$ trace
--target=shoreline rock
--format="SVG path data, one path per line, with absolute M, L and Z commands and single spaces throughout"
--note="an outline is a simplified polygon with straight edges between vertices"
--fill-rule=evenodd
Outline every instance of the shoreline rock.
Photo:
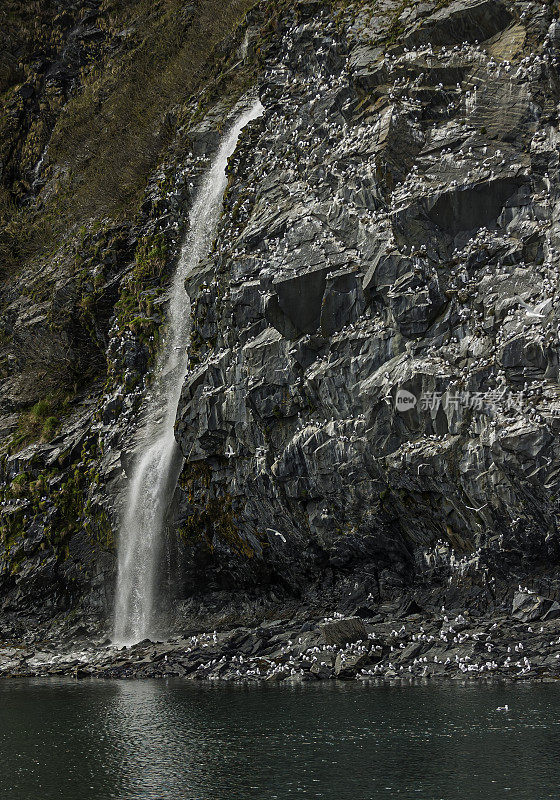
M 33 647 L 11 644 L 0 647 L 0 678 L 59 677 L 118 679 L 179 678 L 197 681 L 290 684 L 320 681 L 359 681 L 435 679 L 493 679 L 538 680 L 560 679 L 560 619 L 526 622 L 504 615 L 483 618 L 442 613 L 435 615 L 412 614 L 399 620 L 363 621 L 364 638 L 355 638 L 360 627 L 356 619 L 339 616 L 327 620 L 288 621 L 270 620 L 252 628 L 243 627 L 195 634 L 158 642 L 146 640 L 129 647 L 118 648 L 99 640 L 63 653 L 46 643 L 38 643 Z M 343 631 L 351 631 L 353 641 L 342 643 Z M 339 637 L 338 644 L 331 644 L 333 629 Z

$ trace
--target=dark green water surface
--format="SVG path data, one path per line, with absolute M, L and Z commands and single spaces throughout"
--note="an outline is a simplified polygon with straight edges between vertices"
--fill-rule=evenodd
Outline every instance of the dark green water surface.
M 560 797 L 560 685 L 535 685 L 364 687 L 356 685 L 259 688 L 211 687 L 174 682 L 6 681 L 0 684 L 0 799 L 7 800 L 267 800 L 297 797 L 333 800 L 369 800 L 373 798 L 419 798 L 423 800 L 539 800 Z M 507 703 L 509 712 L 496 711 Z

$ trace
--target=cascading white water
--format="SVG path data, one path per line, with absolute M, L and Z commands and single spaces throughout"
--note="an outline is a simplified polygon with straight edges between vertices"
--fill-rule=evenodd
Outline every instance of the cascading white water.
M 234 151 L 240 134 L 245 125 L 262 114 L 264 109 L 258 100 L 240 115 L 226 135 L 202 183 L 190 213 L 188 231 L 171 289 L 167 321 L 167 332 L 157 362 L 152 395 L 145 409 L 143 426 L 139 433 L 139 449 L 142 454 L 135 465 L 128 489 L 124 516 L 119 535 L 118 562 L 114 628 L 114 641 L 121 644 L 130 644 L 157 634 L 154 616 L 156 596 L 156 577 L 161 550 L 166 513 L 182 467 L 183 459 L 174 437 L 174 425 L 178 403 L 187 368 L 186 350 L 190 332 L 190 302 L 184 287 L 185 279 L 208 252 L 216 231 L 227 181 L 226 168 L 228 159 Z

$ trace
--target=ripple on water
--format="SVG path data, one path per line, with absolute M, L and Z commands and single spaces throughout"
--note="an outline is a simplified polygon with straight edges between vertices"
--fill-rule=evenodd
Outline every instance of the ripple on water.
M 279 687 L 203 687 L 181 682 L 41 681 L 11 681 L 0 684 L 0 796 L 16 800 L 173 800 L 264 800 L 296 796 L 329 800 L 368 800 L 372 798 L 421 798 L 425 800 L 494 800 L 501 797 L 523 800 L 557 799 L 558 772 L 557 759 L 560 743 L 560 693 L 555 685 L 516 686 L 512 685 L 403 687 L 311 686 L 290 691 Z M 495 711 L 507 703 L 509 712 Z

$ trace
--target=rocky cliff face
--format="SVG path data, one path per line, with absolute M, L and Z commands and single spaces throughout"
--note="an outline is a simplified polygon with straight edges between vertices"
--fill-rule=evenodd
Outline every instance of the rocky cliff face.
M 84 138 L 72 168 L 66 151 L 48 144 L 44 163 L 13 155 L 3 179 L 11 204 L 5 227 L 19 246 L 12 258 L 23 270 L 4 275 L 2 427 L 9 451 L 3 457 L 1 585 L 5 625 L 17 625 L 24 612 L 49 616 L 78 607 L 104 615 L 110 606 L 120 486 L 134 452 L 134 435 L 165 310 L 165 293 L 195 187 L 239 96 L 256 86 L 266 113 L 246 130 L 231 163 L 222 220 L 213 251 L 187 283 L 193 322 L 189 373 L 178 410 L 176 432 L 185 460 L 170 519 L 168 555 L 183 615 L 248 600 L 279 605 L 288 599 L 372 614 L 379 602 L 414 595 L 421 605 L 458 603 L 486 609 L 506 602 L 520 579 L 552 598 L 557 588 L 560 394 L 558 384 L 559 133 L 558 126 L 560 29 L 551 3 L 470 0 L 326 4 L 313 0 L 245 6 L 231 3 L 212 26 L 213 4 L 146 12 L 151 37 L 143 46 L 133 11 L 120 28 L 105 6 L 75 10 L 82 22 L 90 12 L 103 21 L 94 53 L 63 96 L 80 98 L 81 121 L 102 112 L 111 69 L 134 69 L 161 31 L 184 14 L 182 38 L 166 49 L 168 84 L 160 107 L 146 106 L 146 149 L 133 172 L 148 188 L 131 187 L 118 212 L 99 200 L 85 210 L 74 208 L 68 197 L 90 198 L 82 177 L 93 175 Z M 29 252 L 12 228 L 19 221 L 41 226 L 59 191 L 68 229 L 55 252 Z M 176 80 L 205 17 L 215 45 L 181 97 Z M 15 96 L 30 120 L 38 119 L 43 95 L 36 76 L 8 92 L 5 109 Z M 83 32 L 72 19 L 61 36 L 66 45 Z M 108 173 L 121 163 L 106 159 Z
M 266 112 L 234 159 L 223 222 L 213 255 L 187 287 L 194 302 L 190 373 L 178 412 L 177 433 L 185 458 L 182 513 L 187 539 L 201 539 L 192 549 L 206 554 L 199 585 L 236 586 L 263 578 L 318 597 L 334 589 L 354 603 L 392 597 L 419 581 L 430 585 L 472 583 L 484 604 L 519 573 L 545 580 L 557 559 L 558 359 L 556 177 L 558 166 L 558 28 L 547 5 L 458 0 L 450 3 L 351 5 L 336 15 L 314 2 L 285 13 L 260 89 Z

